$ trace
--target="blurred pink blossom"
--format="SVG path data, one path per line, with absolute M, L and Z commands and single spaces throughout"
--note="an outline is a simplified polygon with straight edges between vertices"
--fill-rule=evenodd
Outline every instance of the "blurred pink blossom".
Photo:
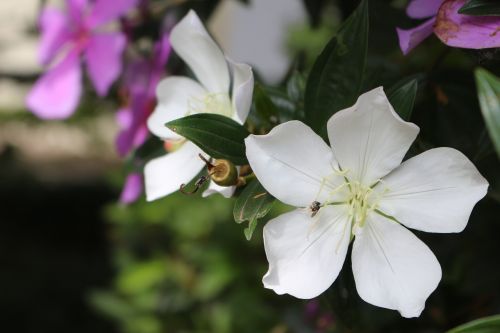
M 120 197 L 120 202 L 124 204 L 129 204 L 135 202 L 143 192 L 143 181 L 141 173 L 130 173 L 127 177 L 123 188 Z
M 407 13 L 409 17 L 416 19 L 427 19 L 423 23 L 414 28 L 406 30 L 397 28 L 400 47 L 405 55 L 433 33 L 444 43 L 450 46 L 455 47 L 473 49 L 478 49 L 500 47 L 500 17 L 492 16 L 471 16 L 458 13 L 459 9 L 465 4 L 466 0 L 411 0 L 407 8 Z
M 106 95 L 110 86 L 120 74 L 122 66 L 121 57 L 126 45 L 126 36 L 120 31 L 103 31 L 102 27 L 125 14 L 136 5 L 137 0 L 98 0 L 91 2 L 87 0 L 66 0 L 66 11 L 48 6 L 43 9 L 39 19 L 39 26 L 41 33 L 38 58 L 43 65 L 49 65 L 47 72 L 37 81 L 27 97 L 27 106 L 38 117 L 48 119 L 63 119 L 69 117 L 75 110 L 78 104 L 82 90 L 81 83 L 82 78 L 81 59 L 85 61 L 87 73 L 99 96 Z
M 151 59 L 138 59 L 130 63 L 125 74 L 125 92 L 127 96 L 127 105 L 118 111 L 117 116 L 117 120 L 121 128 L 116 141 L 117 150 L 120 156 L 125 156 L 133 149 L 142 145 L 147 137 L 148 131 L 146 123 L 156 104 L 156 88 L 160 80 L 165 74 L 165 66 L 168 60 L 170 54 L 171 48 L 168 34 L 164 34 L 162 38 L 155 44 L 152 57 Z

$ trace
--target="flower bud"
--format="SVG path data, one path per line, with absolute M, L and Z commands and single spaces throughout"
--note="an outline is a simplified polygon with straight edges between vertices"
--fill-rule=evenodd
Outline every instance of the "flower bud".
M 237 184 L 238 180 L 238 172 L 234 164 L 227 160 L 221 159 L 219 160 L 215 160 L 209 168 L 209 173 L 211 178 L 217 185 L 224 186 L 232 186 Z

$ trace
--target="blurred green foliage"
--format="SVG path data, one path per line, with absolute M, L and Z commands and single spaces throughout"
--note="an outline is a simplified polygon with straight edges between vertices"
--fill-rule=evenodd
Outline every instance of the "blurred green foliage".
M 111 223 L 109 236 L 116 246 L 114 253 L 118 274 L 111 290 L 94 291 L 89 298 L 91 302 L 99 311 L 118 321 L 126 333 L 189 332 L 270 332 L 277 324 L 276 319 L 283 315 L 285 299 L 273 298 L 269 291 L 263 289 L 260 280 L 266 269 L 261 235 L 255 235 L 251 242 L 246 241 L 240 227 L 234 223 L 232 212 L 233 201 L 214 196 L 204 199 L 198 197 L 175 194 L 164 199 L 149 203 L 142 201 L 130 206 L 110 205 L 106 211 L 106 216 Z M 287 208 L 281 206 L 275 208 L 274 214 Z

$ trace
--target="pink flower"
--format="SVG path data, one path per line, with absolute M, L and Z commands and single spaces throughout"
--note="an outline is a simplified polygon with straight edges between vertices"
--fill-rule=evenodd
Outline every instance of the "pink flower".
M 141 173 L 130 173 L 127 177 L 122 191 L 120 197 L 120 202 L 124 204 L 130 204 L 136 201 L 143 192 L 143 181 Z
M 136 4 L 137 0 L 97 0 L 90 3 L 86 0 L 66 0 L 67 12 L 48 6 L 44 8 L 39 19 L 39 25 L 41 32 L 41 40 L 39 48 L 39 61 L 45 65 L 50 65 L 49 69 L 36 83 L 27 97 L 27 107 L 40 118 L 51 119 L 61 119 L 69 117 L 77 107 L 82 90 L 81 83 L 82 76 L 81 63 L 81 57 L 85 61 L 87 72 L 93 85 L 100 96 L 106 95 L 109 88 L 119 75 L 122 67 L 121 56 L 126 44 L 126 37 L 123 33 L 115 31 L 111 32 L 98 30 L 104 25 L 118 18 L 123 15 Z
M 148 134 L 147 124 L 147 119 L 154 109 L 156 104 L 156 88 L 160 80 L 164 75 L 165 71 L 164 68 L 168 60 L 170 54 L 171 48 L 168 34 L 166 34 L 154 45 L 153 55 L 151 59 L 139 59 L 131 63 L 127 70 L 125 78 L 125 90 L 128 97 L 128 104 L 117 112 L 117 120 L 121 128 L 116 141 L 117 150 L 120 156 L 125 156 L 133 149 L 138 147 L 143 144 Z
M 500 18 L 493 16 L 473 16 L 463 15 L 458 13 L 459 9 L 465 4 L 466 0 L 412 0 L 407 7 L 407 13 L 409 17 L 416 19 L 428 19 L 414 28 L 406 30 L 397 28 L 400 47 L 405 55 L 409 53 L 416 46 L 433 33 L 445 44 L 454 47 L 473 49 L 478 49 L 500 47 Z

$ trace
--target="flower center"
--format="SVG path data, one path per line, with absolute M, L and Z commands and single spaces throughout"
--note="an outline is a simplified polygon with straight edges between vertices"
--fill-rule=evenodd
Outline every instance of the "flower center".
M 366 219 L 369 213 L 377 208 L 378 204 L 378 196 L 374 194 L 374 190 L 370 187 L 364 186 L 358 182 L 347 182 L 350 192 L 347 198 L 346 204 L 348 205 L 348 214 L 353 223 L 353 228 L 358 227 L 362 227 L 365 225 Z
M 375 186 L 381 186 L 381 180 L 370 186 L 365 185 L 358 181 L 349 180 L 348 176 L 349 170 L 337 170 L 334 168 L 332 175 L 324 178 L 320 187 L 317 197 L 318 199 L 325 190 L 328 193 L 327 198 L 324 202 L 314 201 L 309 208 L 312 217 L 314 217 L 322 207 L 330 205 L 341 205 L 347 208 L 347 215 L 352 224 L 353 233 L 355 229 L 364 227 L 368 216 L 372 212 L 377 211 L 380 200 L 383 194 L 387 193 L 388 189 L 386 188 L 382 191 L 374 190 Z M 332 181 L 333 179 L 342 180 L 341 182 Z
M 217 114 L 232 118 L 234 111 L 231 101 L 227 93 L 210 93 L 200 98 L 192 97 L 188 103 L 188 114 L 206 113 L 210 113 Z

